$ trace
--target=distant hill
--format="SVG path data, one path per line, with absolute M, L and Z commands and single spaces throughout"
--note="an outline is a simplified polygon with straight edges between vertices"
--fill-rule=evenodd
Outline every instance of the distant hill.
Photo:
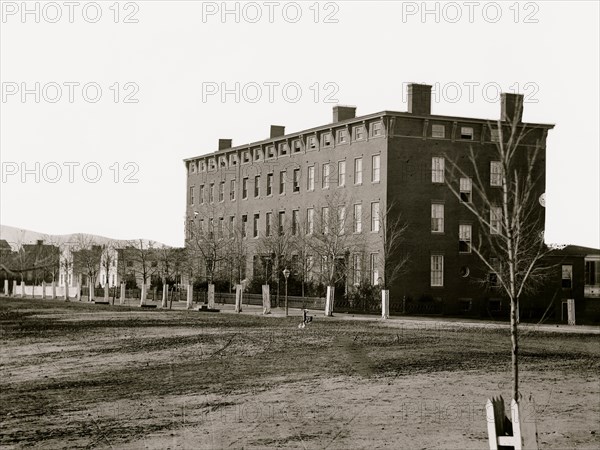
M 87 241 L 93 241 L 98 244 L 112 244 L 118 246 L 124 246 L 131 241 L 115 239 L 103 236 L 82 233 L 78 233 L 63 235 L 53 235 L 25 229 L 18 228 L 6 225 L 0 225 L 0 239 L 5 240 L 10 244 L 14 251 L 23 244 L 35 244 L 38 240 L 42 240 L 47 244 L 54 244 L 75 243 L 84 239 Z M 167 246 L 159 242 L 146 239 L 142 239 L 146 245 L 151 242 L 154 247 L 165 247 Z M 137 241 L 140 239 L 133 239 Z

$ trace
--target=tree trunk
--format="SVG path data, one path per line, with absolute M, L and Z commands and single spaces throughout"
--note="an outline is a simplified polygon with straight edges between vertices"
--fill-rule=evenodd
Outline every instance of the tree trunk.
M 167 302 L 168 286 L 166 282 L 163 282 L 162 301 L 162 306 L 163 308 L 167 308 Z
M 333 286 L 327 286 L 326 302 L 325 307 L 325 316 L 332 316 L 333 310 L 333 306 L 335 291 L 335 287 Z
M 518 345 L 517 312 L 518 299 L 516 300 L 511 300 L 511 332 L 512 354 L 512 361 L 513 383 L 513 397 L 518 403 L 519 399 L 518 372 Z

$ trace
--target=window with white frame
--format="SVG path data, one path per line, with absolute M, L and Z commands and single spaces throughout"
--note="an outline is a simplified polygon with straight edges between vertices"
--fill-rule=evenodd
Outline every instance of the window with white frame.
M 254 197 L 256 198 L 260 196 L 260 176 L 258 175 L 256 175 L 254 179 Z
M 569 289 L 571 289 L 573 284 L 572 285 L 573 275 L 573 266 L 571 265 L 562 265 L 562 279 L 561 284 L 562 288 Z
M 445 138 L 445 125 L 439 124 L 433 124 L 432 127 L 432 137 L 435 138 Z
M 330 147 L 332 144 L 332 134 L 329 132 L 324 132 L 322 136 L 322 146 L 325 147 Z
M 234 179 L 230 180 L 230 199 L 231 201 L 235 201 L 236 195 L 236 181 L 237 180 Z
M 460 138 L 463 140 L 473 140 L 474 134 L 473 128 L 471 127 L 461 127 L 461 133 Z
M 372 202 L 371 205 L 371 231 L 374 232 L 379 232 L 380 228 L 380 203 L 378 202 Z
M 430 271 L 431 275 L 431 283 L 430 283 L 432 287 L 443 287 L 444 283 L 444 255 L 431 255 L 431 266 Z
M 377 137 L 382 135 L 382 123 L 380 122 L 373 122 L 375 123 L 371 123 L 370 126 L 371 137 Z
M 195 173 L 196 171 L 196 164 L 193 162 L 191 162 L 190 165 L 190 171 L 191 173 Z
M 242 181 L 242 199 L 247 199 L 248 197 L 248 177 L 244 177 Z
M 271 236 L 272 213 L 273 212 L 267 212 L 265 216 L 265 235 L 267 236 Z
M 317 147 L 317 140 L 316 136 L 308 136 L 307 142 L 309 150 L 310 149 L 316 149 Z
M 268 175 L 267 173 L 267 179 L 266 194 L 267 196 L 271 196 L 273 193 L 273 177 L 274 177 L 273 173 L 269 173 Z
M 287 155 L 289 151 L 289 147 L 287 143 L 285 142 L 279 144 L 278 153 L 279 151 L 279 156 L 285 156 Z
M 502 214 L 502 208 L 498 206 L 492 206 L 490 210 L 490 234 L 499 234 L 501 230 Z
M 321 223 L 322 231 L 321 229 L 322 234 L 328 234 L 329 232 L 329 207 L 322 207 L 321 214 Z
M 296 236 L 298 234 L 299 230 L 299 210 L 293 210 L 292 213 L 292 235 Z
M 195 191 L 195 187 L 193 186 L 192 185 L 189 189 L 189 203 L 192 205 L 194 205 L 195 201 L 194 195 Z
M 354 220 L 353 221 L 354 225 L 353 230 L 356 234 L 362 232 L 362 205 L 360 204 L 355 204 L 354 207 L 354 217 L 353 215 Z
M 224 201 L 225 183 L 224 181 L 219 183 L 219 202 L 223 202 Z
M 379 282 L 378 258 L 378 253 L 371 253 L 370 256 L 370 273 L 371 283 L 376 286 Z
M 247 225 L 248 219 L 247 215 L 242 215 L 242 228 L 241 233 L 242 231 L 242 237 L 245 238 L 247 237 Z
M 224 218 L 220 217 L 222 218 L 219 218 L 218 227 L 218 238 L 221 239 L 223 238 L 224 232 Z
M 310 191 L 314 191 L 315 185 L 315 166 L 309 166 L 307 170 L 307 190 Z
M 229 219 L 229 237 L 232 238 L 235 236 L 235 216 L 230 216 Z
M 461 202 L 466 203 L 471 203 L 472 199 L 472 179 L 468 177 L 461 177 L 460 180 L 460 198 Z
M 502 163 L 499 161 L 490 161 L 490 186 L 502 186 Z
M 242 163 L 245 164 L 249 163 L 251 159 L 250 155 L 250 151 L 248 150 L 246 150 L 242 152 Z
M 300 190 L 300 169 L 294 169 L 293 172 L 293 192 L 299 192 Z
M 285 193 L 286 175 L 286 171 L 280 171 L 279 176 L 279 194 L 283 194 Z
M 353 140 L 356 141 L 360 141 L 365 139 L 364 131 L 364 127 L 363 125 L 359 125 L 354 127 L 353 128 Z
M 444 203 L 432 203 L 431 208 L 431 231 L 435 233 L 444 233 Z
M 339 129 L 341 130 L 337 130 L 337 142 L 338 144 L 342 144 L 347 142 L 347 134 L 348 134 L 346 129 Z
M 362 184 L 362 158 L 356 158 L 354 161 L 354 184 Z
M 353 284 L 355 285 L 359 285 L 361 281 L 361 255 L 359 254 L 354 254 L 353 257 L 352 270 L 353 268 Z
M 299 153 L 301 150 L 301 144 L 300 140 L 297 139 L 292 141 L 292 152 L 295 153 Z
M 442 157 L 432 157 L 432 183 L 444 183 L 445 177 L 444 178 L 445 166 L 445 159 Z
M 254 161 L 258 161 L 262 160 L 263 156 L 263 152 L 261 148 L 256 148 L 253 150 L 254 156 Z
M 204 185 L 200 185 L 199 190 L 199 203 L 202 204 L 204 203 Z
M 459 224 L 459 253 L 471 253 L 472 233 L 472 226 L 469 224 Z
M 285 231 L 285 211 L 280 211 L 278 215 L 278 231 L 280 236 L 284 235 Z
M 214 183 L 211 183 L 209 187 L 209 203 L 214 203 L 214 195 L 215 187 Z
M 259 225 L 260 215 L 257 213 L 255 213 L 253 219 L 253 237 L 257 238 L 259 235 Z
M 344 161 L 339 161 L 338 164 L 338 186 L 341 187 L 345 186 L 346 172 L 346 162 Z
M 234 166 L 237 165 L 238 161 L 238 157 L 237 154 L 233 153 L 229 155 L 229 164 L 230 166 Z
M 491 138 L 491 142 L 492 142 L 496 143 L 500 141 L 500 134 L 499 129 L 494 127 L 490 129 Z
M 314 230 L 314 209 L 312 208 L 308 208 L 307 211 L 307 234 L 313 234 Z
M 331 164 L 327 163 L 324 163 L 322 167 L 322 188 L 325 189 L 329 189 L 330 180 L 329 180 L 331 169 Z
M 275 146 L 273 145 L 269 145 L 266 149 L 267 157 L 268 159 L 275 158 L 276 154 L 275 153 Z
M 345 233 L 346 212 L 346 207 L 341 205 L 338 209 L 338 232 L 340 235 Z
M 373 155 L 372 158 L 372 174 L 371 172 L 372 178 L 372 183 L 376 183 L 380 182 L 380 155 Z

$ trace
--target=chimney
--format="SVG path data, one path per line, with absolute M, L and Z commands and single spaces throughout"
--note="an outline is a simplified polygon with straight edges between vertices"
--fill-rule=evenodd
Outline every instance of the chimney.
M 278 137 L 286 135 L 285 134 L 285 126 L 271 125 L 270 130 L 270 138 L 274 138 Z
M 333 106 L 333 123 L 355 118 L 356 116 L 356 107 L 350 106 Z
M 524 96 L 521 94 L 501 93 L 501 120 L 504 121 L 512 122 L 515 117 L 517 118 L 517 122 L 522 123 L 523 108 Z
M 230 149 L 232 146 L 232 139 L 219 139 L 218 146 L 218 150 L 220 151 Z
M 431 92 L 432 86 L 423 84 L 409 83 L 407 88 L 408 112 L 417 115 L 431 115 Z

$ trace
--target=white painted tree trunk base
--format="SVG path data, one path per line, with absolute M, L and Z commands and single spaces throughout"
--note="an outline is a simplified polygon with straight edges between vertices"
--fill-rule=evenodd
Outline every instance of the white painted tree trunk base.
M 209 284 L 208 287 L 207 298 L 208 308 L 210 309 L 214 309 L 215 307 L 215 285 L 213 284 Z
M 236 285 L 235 310 L 236 313 L 241 313 L 242 311 L 242 286 L 243 285 L 240 284 Z
M 263 315 L 271 314 L 270 290 L 270 287 L 267 283 L 267 285 L 262 285 L 262 291 L 263 311 Z
M 335 287 L 333 286 L 327 286 L 326 302 L 325 307 L 324 315 L 328 317 L 332 316 L 333 314 L 333 308 L 335 293 Z
M 189 284 L 187 286 L 187 298 L 186 296 L 187 303 L 186 305 L 187 309 L 192 309 L 193 307 L 193 285 Z
M 120 303 L 121 305 L 125 304 L 126 286 L 126 284 L 122 282 L 121 281 L 120 290 Z
M 162 308 L 167 308 L 168 306 L 167 302 L 168 294 L 168 284 L 164 283 L 163 282 L 162 301 Z
M 383 290 L 381 291 L 382 301 L 382 319 L 389 319 L 389 290 Z

